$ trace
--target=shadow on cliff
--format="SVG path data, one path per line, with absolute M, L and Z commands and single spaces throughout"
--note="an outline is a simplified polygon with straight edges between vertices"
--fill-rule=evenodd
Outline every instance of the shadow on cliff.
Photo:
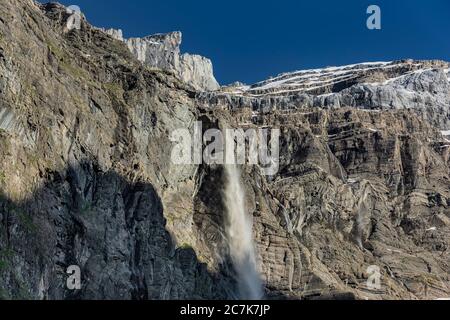
M 165 227 L 166 223 L 161 200 L 151 183 L 134 182 L 112 171 L 103 172 L 94 163 L 85 162 L 73 167 L 69 167 L 61 172 L 46 172 L 41 174 L 46 182 L 28 198 L 21 201 L 14 201 L 4 194 L 0 193 L 0 289 L 0 298 L 13 299 L 222 299 L 230 298 L 230 280 L 208 271 L 207 266 L 199 261 L 193 248 L 176 248 L 174 241 Z M 65 271 L 71 264 L 81 268 L 81 290 L 69 291 L 66 285 L 68 275 Z

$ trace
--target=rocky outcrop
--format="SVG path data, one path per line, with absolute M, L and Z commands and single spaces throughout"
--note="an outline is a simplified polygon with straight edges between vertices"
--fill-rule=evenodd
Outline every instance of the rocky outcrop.
M 141 61 L 151 66 L 167 70 L 173 71 L 186 83 L 192 85 L 196 89 L 200 90 L 213 91 L 219 89 L 219 85 L 213 75 L 213 69 L 211 61 L 204 57 L 198 55 L 184 54 L 180 54 L 180 48 L 182 37 L 181 32 L 174 32 L 166 34 L 159 34 L 148 36 L 144 38 L 130 38 L 125 41 L 131 52 Z
M 175 74 L 186 83 L 194 87 L 194 89 L 201 91 L 213 91 L 218 90 L 220 86 L 214 77 L 212 64 L 210 60 L 199 55 L 194 55 L 186 53 L 181 54 L 180 49 L 182 38 L 181 32 L 175 32 L 151 35 L 143 38 L 134 38 L 124 39 L 122 30 L 110 29 L 97 29 L 104 32 L 117 40 L 125 42 L 129 49 L 138 60 L 152 67 L 170 71 Z
M 226 108 L 235 109 L 251 106 L 254 111 L 265 113 L 275 110 L 289 110 L 316 107 L 330 109 L 352 106 L 356 108 L 374 110 L 410 109 L 443 130 L 450 128 L 450 89 L 448 73 L 448 63 L 440 61 L 421 61 L 405 60 L 387 63 L 369 63 L 338 67 L 300 71 L 281 75 L 275 78 L 261 82 L 251 86 L 242 86 L 228 87 L 221 92 L 213 93 L 202 93 L 198 94 L 199 103 L 203 105 L 213 105 Z
M 111 29 L 97 28 L 99 30 L 109 35 L 113 38 L 120 41 L 125 42 L 129 49 L 137 59 L 148 66 L 172 72 L 187 84 L 200 91 L 215 91 L 221 88 L 216 80 L 213 73 L 213 66 L 210 60 L 202 56 L 185 53 L 181 55 L 180 48 L 182 37 L 181 32 L 174 32 L 163 34 L 156 34 L 141 38 L 134 38 L 124 39 L 122 30 L 110 28 Z
M 65 8 L 57 4 L 35 5 L 26 0 L 16 0 L 0 5 L 0 67 L 1 79 L 0 184 L 0 298 L 31 299 L 214 299 L 228 297 L 234 281 L 210 271 L 188 242 L 180 242 L 167 227 L 167 198 L 175 197 L 194 178 L 195 168 L 178 168 L 170 165 L 170 153 L 166 152 L 169 141 L 166 133 L 183 126 L 195 117 L 190 88 L 169 73 L 149 69 L 136 61 L 126 47 L 83 21 L 81 30 L 65 32 Z M 82 276 L 82 291 L 69 291 L 66 285 L 66 270 L 71 265 L 80 265 Z
M 80 30 L 66 30 L 66 9 L 58 4 L 41 5 L 27 0 L 13 0 L 0 4 L 0 251 L 0 297 L 16 299 L 214 299 L 237 298 L 238 287 L 224 238 L 223 169 L 221 165 L 176 165 L 172 162 L 170 133 L 179 128 L 191 128 L 195 120 L 202 121 L 204 128 L 280 128 L 280 171 L 274 176 L 263 176 L 258 167 L 245 165 L 241 169 L 247 209 L 253 218 L 254 235 L 260 269 L 268 299 L 354 298 L 359 299 L 432 299 L 450 296 L 450 209 L 449 142 L 442 136 L 439 109 L 449 85 L 440 66 L 397 73 L 392 83 L 366 84 L 367 79 L 332 92 L 340 104 L 333 107 L 314 103 L 322 96 L 302 93 L 284 96 L 265 94 L 260 97 L 247 93 L 248 88 L 240 88 L 241 92 L 199 93 L 166 68 L 153 68 L 141 63 L 125 44 L 83 20 Z M 73 291 L 66 286 L 67 268 L 75 264 L 81 268 L 81 290 Z M 366 94 L 374 87 L 386 90 L 405 105 L 399 108 L 382 105 L 388 94 Z M 372 265 L 380 269 L 382 286 L 372 291 L 366 284 Z M 172 33 L 172 38 L 160 35 L 152 40 L 176 49 L 178 36 Z M 407 92 L 424 101 L 412 106 L 403 98 Z M 162 51 L 148 59 L 157 59 L 160 53 L 170 60 L 171 53 Z M 387 81 L 378 73 L 375 81 Z
M 109 28 L 110 29 L 103 28 L 99 28 L 97 29 L 109 35 L 113 38 L 120 41 L 124 41 L 123 34 L 122 30 L 121 29 L 117 29 Z

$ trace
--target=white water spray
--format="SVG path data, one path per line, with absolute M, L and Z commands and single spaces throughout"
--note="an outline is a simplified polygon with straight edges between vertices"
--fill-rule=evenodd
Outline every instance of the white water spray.
M 245 206 L 245 194 L 240 179 L 240 172 L 236 165 L 225 165 L 226 180 L 225 195 L 225 204 L 227 212 L 227 218 L 225 226 L 231 259 L 237 275 L 239 288 L 240 298 L 246 300 L 258 300 L 263 298 L 262 282 L 257 270 L 256 255 L 252 235 L 252 218 L 246 213 Z

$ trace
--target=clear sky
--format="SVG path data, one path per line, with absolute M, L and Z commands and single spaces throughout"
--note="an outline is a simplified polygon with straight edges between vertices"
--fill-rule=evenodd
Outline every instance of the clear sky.
M 222 84 L 238 81 L 252 83 L 280 73 L 301 69 L 369 61 L 382 61 L 405 58 L 450 60 L 450 1 L 446 0 L 284 0 L 229 0 L 223 1 L 207 0 L 59 0 L 66 5 L 78 5 L 91 23 L 100 27 L 121 28 L 127 38 L 177 30 L 183 33 L 182 51 L 204 55 L 213 61 L 216 78 Z M 366 8 L 373 3 L 381 7 L 382 30 L 367 30 L 366 25 Z

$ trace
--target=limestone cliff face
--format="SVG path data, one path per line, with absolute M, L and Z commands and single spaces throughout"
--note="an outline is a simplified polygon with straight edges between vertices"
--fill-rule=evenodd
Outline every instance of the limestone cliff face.
M 124 39 L 122 30 L 100 28 L 97 30 L 104 32 L 117 40 L 125 42 L 129 49 L 137 59 L 148 66 L 172 72 L 187 84 L 200 91 L 214 91 L 219 90 L 220 86 L 214 77 L 212 62 L 208 59 L 202 56 L 185 53 L 181 55 L 180 48 L 182 37 L 181 32 L 175 32 L 151 35 L 143 38 L 134 38 Z
M 181 79 L 186 83 L 198 90 L 207 91 L 213 91 L 219 89 L 219 85 L 214 77 L 212 64 L 210 60 L 204 57 L 198 55 L 184 54 L 180 54 L 180 48 L 182 37 L 181 32 L 174 32 L 166 34 L 159 34 L 153 35 L 143 38 L 132 38 L 125 40 L 126 43 L 131 52 L 142 62 L 150 66 L 172 71 Z M 113 32 L 113 36 L 120 39 L 122 35 Z
M 40 6 L 31 1 L 17 0 L 0 3 L 0 71 L 1 77 L 0 107 L 1 121 L 0 140 L 1 176 L 0 225 L 0 294 L 3 298 L 58 299 L 115 299 L 223 298 L 227 296 L 228 278 L 215 275 L 187 243 L 179 242 L 167 225 L 167 198 L 178 197 L 183 188 L 193 193 L 194 167 L 181 168 L 171 165 L 168 133 L 187 124 L 196 117 L 191 88 L 168 72 L 149 68 L 135 59 L 126 46 L 82 21 L 81 30 L 68 31 L 64 28 L 67 16 L 64 7 L 54 4 Z M 82 268 L 83 290 L 74 292 L 66 289 L 68 265 L 78 265 Z M 187 215 L 184 224 L 191 226 Z
M 240 85 L 230 86 L 219 92 L 198 94 L 199 102 L 208 105 L 226 105 L 233 109 L 251 106 L 256 112 L 269 112 L 273 110 L 285 110 L 316 107 L 327 109 L 334 109 L 344 107 L 351 107 L 369 110 L 390 110 L 409 109 L 420 115 L 426 120 L 445 130 L 450 129 L 450 115 L 449 111 L 450 101 L 449 72 L 449 63 L 441 61 L 422 61 L 405 60 L 390 62 L 366 63 L 347 66 L 299 71 L 280 75 L 271 79 L 260 82 L 251 86 Z
M 280 170 L 276 176 L 266 177 L 255 166 L 242 166 L 242 176 L 247 210 L 254 218 L 254 236 L 266 295 L 271 298 L 433 299 L 450 295 L 449 250 L 450 214 L 449 143 L 440 131 L 448 128 L 448 68 L 442 62 L 419 62 L 424 66 L 412 66 L 405 62 L 395 71 L 361 71 L 365 66 L 339 70 L 356 74 L 359 80 L 329 87 L 330 79 L 340 75 L 324 74 L 325 88 L 313 93 L 298 92 L 286 95 L 261 83 L 251 87 L 224 88 L 216 93 L 201 93 L 185 81 L 193 81 L 170 69 L 173 65 L 197 63 L 178 55 L 179 34 L 157 35 L 141 41 L 160 43 L 171 50 L 133 52 L 129 42 L 118 33 L 99 30 L 83 20 L 80 30 L 66 30 L 66 8 L 56 4 L 39 5 L 30 0 L 11 0 L 0 3 L 0 228 L 0 298 L 29 299 L 211 299 L 236 298 L 237 286 L 224 239 L 223 168 L 219 165 L 176 165 L 172 163 L 170 133 L 179 128 L 191 128 L 196 120 L 202 120 L 204 129 L 237 127 L 252 128 L 281 128 Z M 67 268 L 70 264 L 81 267 L 82 289 L 75 292 L 66 288 Z M 382 287 L 375 291 L 367 289 L 368 266 L 380 267 Z M 153 63 L 142 64 L 144 58 Z

